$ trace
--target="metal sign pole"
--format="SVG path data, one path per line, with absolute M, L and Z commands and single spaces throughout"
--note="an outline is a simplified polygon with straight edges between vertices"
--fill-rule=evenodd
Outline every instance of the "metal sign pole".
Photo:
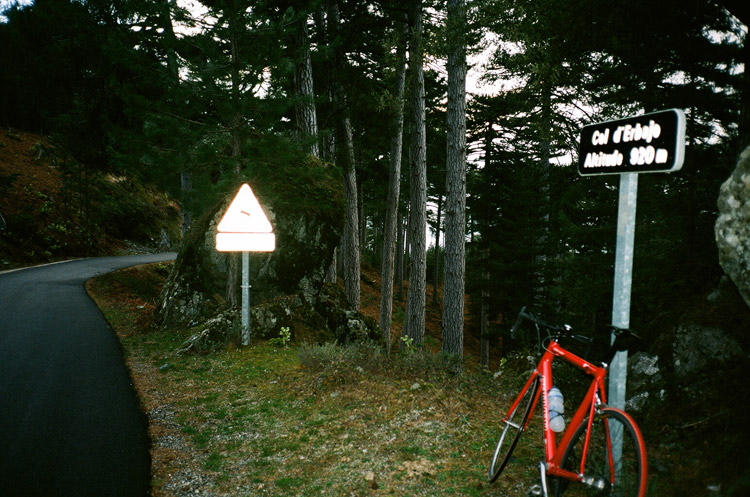
M 612 319 L 612 324 L 621 328 L 628 328 L 630 324 L 630 315 L 633 261 L 638 179 L 638 173 L 627 173 L 620 176 L 616 251 Z M 627 366 L 628 352 L 625 350 L 617 352 L 609 368 L 609 387 L 608 404 L 621 409 L 625 408 L 626 394 Z M 616 423 L 611 426 L 613 457 L 615 464 L 615 471 L 619 474 L 622 449 L 622 435 L 623 427 Z M 612 344 L 616 337 L 613 330 L 611 338 Z
M 242 308 L 241 312 L 242 332 L 242 345 L 246 346 L 250 344 L 249 304 L 249 291 L 250 287 L 249 282 L 249 251 L 243 251 L 242 254 Z
M 614 284 L 612 318 L 612 324 L 621 328 L 628 328 L 630 324 L 630 315 L 633 261 L 638 179 L 638 173 L 627 173 L 621 175 L 620 180 Z M 627 369 L 627 351 L 617 353 L 610 367 L 609 393 L 608 400 L 609 404 L 623 409 L 625 402 L 626 377 Z M 611 338 L 613 343 L 615 338 L 614 331 Z
M 629 328 L 635 227 L 638 173 L 669 172 L 678 171 L 683 165 L 685 153 L 685 113 L 680 108 L 587 125 L 582 129 L 580 142 L 578 171 L 582 176 L 606 174 L 620 174 L 620 182 L 612 318 L 612 325 L 621 328 Z M 609 389 L 608 404 L 623 409 L 626 401 L 627 351 L 616 352 L 609 369 Z M 617 423 L 611 423 L 611 429 L 615 470 L 619 472 L 622 444 L 622 427 Z M 612 343 L 617 338 L 613 330 Z

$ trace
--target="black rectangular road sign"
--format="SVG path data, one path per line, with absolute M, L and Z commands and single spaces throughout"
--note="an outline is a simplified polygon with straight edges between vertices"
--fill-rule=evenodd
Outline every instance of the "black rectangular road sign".
M 683 166 L 685 145 L 685 116 L 683 111 L 678 108 L 585 126 L 581 133 L 578 173 L 584 175 L 660 172 L 675 172 Z

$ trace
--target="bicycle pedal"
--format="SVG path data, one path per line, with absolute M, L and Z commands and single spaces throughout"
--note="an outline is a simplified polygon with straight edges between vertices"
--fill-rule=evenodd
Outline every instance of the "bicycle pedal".
M 543 496 L 543 492 L 542 488 L 539 484 L 535 484 L 529 489 L 527 493 L 527 497 L 541 497 Z

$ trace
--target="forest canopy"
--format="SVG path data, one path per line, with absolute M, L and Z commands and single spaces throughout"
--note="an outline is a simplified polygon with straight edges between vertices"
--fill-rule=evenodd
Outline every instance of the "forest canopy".
M 154 182 L 180 199 L 186 211 L 195 214 L 263 168 L 283 169 L 288 158 L 310 153 L 337 165 L 356 190 L 358 254 L 377 267 L 382 256 L 390 161 L 395 149 L 406 165 L 414 139 L 412 119 L 402 119 L 404 146 L 393 149 L 394 116 L 407 111 L 417 73 L 409 66 L 401 95 L 397 83 L 413 40 L 412 3 L 423 5 L 421 48 L 424 52 L 425 155 L 429 226 L 439 240 L 446 193 L 447 61 L 457 39 L 465 43 L 471 67 L 468 78 L 480 89 L 466 97 L 466 291 L 472 295 L 472 312 L 478 313 L 482 293 L 490 322 L 499 322 L 526 304 L 589 329 L 610 320 L 617 195 L 617 177 L 580 177 L 576 170 L 579 132 L 585 124 L 672 108 L 684 109 L 687 121 L 685 165 L 677 174 L 642 175 L 639 194 L 633 298 L 634 325 L 642 329 L 657 326 L 652 317 L 673 311 L 676 303 L 708 289 L 721 277 L 713 235 L 718 190 L 748 139 L 747 15 L 739 3 L 698 0 L 632 1 L 606 4 L 589 0 L 476 0 L 465 2 L 463 23 L 448 24 L 446 1 L 417 2 L 333 0 L 36 0 L 31 4 L 2 3 L 5 20 L 0 22 L 0 124 L 47 134 L 88 167 Z M 426 274 L 439 280 L 440 250 L 432 250 Z M 397 228 L 402 230 L 410 196 L 400 195 Z M 409 190 L 409 176 L 401 173 L 402 193 Z

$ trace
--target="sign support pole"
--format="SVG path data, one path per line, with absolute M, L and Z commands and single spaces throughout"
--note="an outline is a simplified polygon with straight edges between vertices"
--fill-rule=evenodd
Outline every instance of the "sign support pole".
M 612 324 L 620 328 L 629 328 L 630 322 L 630 315 L 633 261 L 638 181 L 638 173 L 626 173 L 620 175 L 620 184 L 618 208 L 618 215 L 612 317 Z M 628 352 L 624 350 L 616 352 L 609 369 L 609 387 L 608 404 L 621 409 L 625 408 Z M 612 442 L 613 458 L 615 462 L 615 471 L 619 474 L 622 449 L 622 426 L 615 424 L 612 428 Z M 613 331 L 610 339 L 613 344 L 616 336 Z
M 629 328 L 630 318 L 632 276 L 638 181 L 638 173 L 626 173 L 620 175 L 620 182 L 617 231 L 612 317 L 612 324 L 620 328 Z M 627 366 L 627 351 L 619 351 L 615 356 L 609 370 L 609 389 L 608 404 L 623 409 L 625 402 L 625 397 Z M 614 342 L 615 336 L 614 331 L 610 339 Z
M 242 334 L 242 345 L 246 346 L 250 344 L 249 304 L 249 291 L 250 287 L 249 282 L 249 251 L 243 251 L 242 254 L 242 308 L 241 312 Z
M 240 188 L 237 194 L 230 204 L 217 226 L 216 241 L 216 250 L 222 252 L 242 252 L 242 277 L 241 284 L 242 292 L 241 327 L 241 342 L 243 346 L 249 345 L 251 334 L 250 326 L 249 269 L 249 252 L 273 252 L 275 248 L 275 237 L 272 226 L 249 185 L 245 183 Z
M 620 180 L 612 317 L 612 324 L 616 327 L 626 329 L 630 327 L 630 315 L 638 173 L 675 172 L 683 166 L 685 151 L 685 115 L 682 109 L 670 109 L 621 119 L 588 125 L 582 129 L 580 142 L 578 171 L 580 175 L 619 174 Z M 609 367 L 609 394 L 607 400 L 610 405 L 621 409 L 625 407 L 628 352 L 617 351 Z M 611 431 L 615 471 L 619 473 L 622 450 L 622 427 L 615 422 Z M 614 343 L 616 336 L 614 329 L 610 340 Z

